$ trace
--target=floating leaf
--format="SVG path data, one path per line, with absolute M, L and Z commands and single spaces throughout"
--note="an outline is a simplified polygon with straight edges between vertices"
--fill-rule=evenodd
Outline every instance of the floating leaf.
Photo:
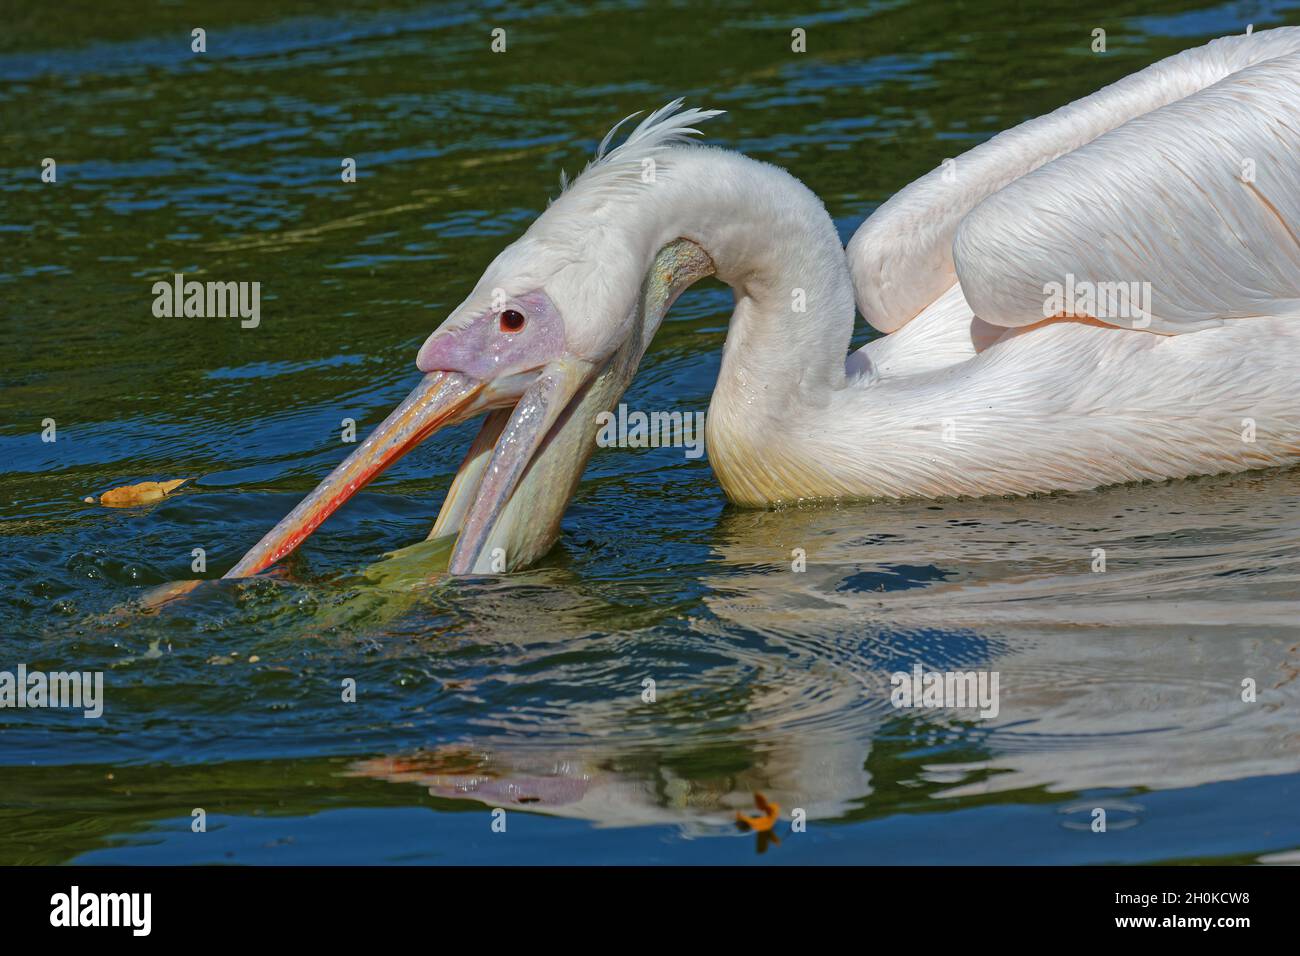
M 153 502 L 162 499 L 190 479 L 177 479 L 160 482 L 151 481 L 119 487 L 104 493 L 100 498 L 100 504 L 109 507 L 128 507 Z
M 767 832 L 771 830 L 778 818 L 780 808 L 778 804 L 768 802 L 762 793 L 755 792 L 754 797 L 755 805 L 760 812 L 757 816 L 743 814 L 737 810 L 736 819 L 739 826 L 759 832 Z

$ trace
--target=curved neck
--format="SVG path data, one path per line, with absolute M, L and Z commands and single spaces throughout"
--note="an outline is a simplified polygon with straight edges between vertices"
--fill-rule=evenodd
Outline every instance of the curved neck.
M 814 192 L 784 170 L 732 152 L 695 147 L 668 151 L 628 217 L 641 222 L 636 234 L 645 237 L 645 215 L 653 222 L 649 243 L 639 251 L 647 265 L 661 246 L 678 238 L 689 239 L 705 250 L 719 279 L 732 288 L 736 301 L 705 426 L 707 460 L 731 501 L 761 505 L 774 497 L 796 496 L 818 464 L 806 441 L 829 412 L 833 395 L 845 386 L 845 363 L 854 322 L 853 280 L 834 224 Z
M 698 244 L 713 262 L 716 274 L 737 296 L 705 427 L 707 459 L 731 501 L 761 505 L 775 497 L 795 497 L 819 464 L 806 441 L 828 414 L 833 396 L 845 386 L 845 363 L 854 322 L 853 282 L 835 225 L 814 193 L 784 170 L 732 152 L 693 147 L 665 151 L 652 181 L 631 192 L 626 205 L 611 199 L 611 232 L 633 248 L 633 257 L 647 269 L 658 249 L 680 237 Z
M 742 503 L 765 503 L 775 497 L 795 495 L 817 463 L 806 439 L 820 428 L 836 394 L 846 387 L 845 365 L 854 321 L 853 280 L 834 224 L 814 192 L 784 170 L 736 153 L 705 147 L 672 147 L 658 152 L 637 177 L 582 177 L 551 208 L 576 212 L 588 245 L 599 250 L 579 261 L 599 260 L 599 268 L 581 277 L 586 285 L 614 289 L 640 289 L 660 250 L 683 238 L 705 251 L 715 276 L 731 287 L 736 299 L 714 394 L 708 407 L 705 438 L 708 460 L 729 498 Z M 645 333 L 653 337 L 656 317 L 647 315 Z
M 755 400 L 819 402 L 826 393 L 844 386 L 846 359 L 854 322 L 853 288 L 844 252 L 832 221 L 814 193 L 785 171 L 731 152 L 701 147 L 665 150 L 649 182 L 608 204 L 609 221 L 629 223 L 619 241 L 635 243 L 641 269 L 648 269 L 659 249 L 676 239 L 688 239 L 700 246 L 714 263 L 716 276 L 732 288 L 736 302 L 725 345 L 719 388 L 739 388 Z

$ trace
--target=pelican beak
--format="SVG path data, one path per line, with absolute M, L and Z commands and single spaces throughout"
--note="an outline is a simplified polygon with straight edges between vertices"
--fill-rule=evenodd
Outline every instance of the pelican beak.
M 224 576 L 230 578 L 253 576 L 291 553 L 346 501 L 395 461 L 443 427 L 490 410 L 488 418 L 455 479 L 432 536 L 461 531 L 448 568 L 454 574 L 505 570 L 538 557 L 552 541 L 570 494 L 589 456 L 573 445 L 572 436 L 591 429 L 572 426 L 545 471 L 556 480 L 555 468 L 563 462 L 570 481 L 553 480 L 548 484 L 565 489 L 549 508 L 538 501 L 536 523 L 542 535 L 533 547 L 532 535 L 524 532 L 525 547 L 516 550 L 500 522 L 509 501 L 552 430 L 596 371 L 591 364 L 566 354 L 533 372 L 513 375 L 486 383 L 457 372 L 431 371 L 373 433 Z M 510 528 L 518 523 L 519 514 L 512 511 Z M 511 557 L 509 550 L 526 552 Z M 513 402 L 513 410 L 500 407 Z
M 371 480 L 439 428 L 470 416 L 475 412 L 476 399 L 484 390 L 485 384 L 458 373 L 437 371 L 426 375 L 420 383 L 359 447 L 248 552 L 224 577 L 231 578 L 252 576 L 287 556 L 315 531 L 317 527 Z
M 479 479 L 473 503 L 468 507 L 448 568 L 452 575 L 505 570 L 520 563 L 520 555 L 510 556 L 508 548 L 498 544 L 494 555 L 488 546 L 492 540 L 503 541 L 501 519 L 527 469 L 535 461 L 557 425 L 574 411 L 575 399 L 598 371 L 591 363 L 566 355 L 548 364 L 525 391 L 501 428 L 501 433 Z M 554 452 L 570 464 L 570 487 L 550 488 L 547 495 L 560 504 L 554 515 L 556 526 L 590 453 L 574 455 L 566 448 Z M 589 445 L 591 428 L 579 418 L 574 429 L 587 435 Z M 556 447 L 568 445 L 568 440 L 558 442 Z

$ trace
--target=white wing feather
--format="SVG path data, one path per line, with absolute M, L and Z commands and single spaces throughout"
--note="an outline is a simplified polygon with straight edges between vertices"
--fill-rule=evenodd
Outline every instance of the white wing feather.
M 1019 224 L 1030 228 L 1041 212 L 1054 218 L 1054 249 L 1066 244 L 1085 265 L 1088 249 L 1116 244 L 1133 231 L 1158 183 L 1191 203 L 1204 187 L 1212 190 L 1190 223 L 1208 223 L 1221 202 L 1230 202 L 1244 218 L 1234 226 L 1257 240 L 1277 234 L 1277 226 L 1265 230 L 1249 205 L 1265 206 L 1239 181 L 1243 159 L 1254 158 L 1258 177 L 1273 176 L 1273 185 L 1253 184 L 1279 210 L 1281 233 L 1298 226 L 1272 197 L 1297 198 L 1293 180 L 1300 168 L 1293 134 L 1300 123 L 1300 103 L 1294 85 L 1300 28 L 1292 27 L 1224 38 L 1168 58 L 1080 100 L 1003 133 L 917 180 L 882 205 L 859 229 L 847 247 L 860 311 L 878 329 L 892 333 L 924 310 L 958 281 L 952 245 L 963 222 L 980 203 L 1046 164 L 1055 166 L 1099 137 L 1109 141 L 1123 124 L 1189 98 L 1182 110 L 1150 118 L 1142 133 L 1125 133 L 1116 146 L 1102 145 L 1062 172 L 1010 196 L 1020 205 L 990 204 L 965 231 L 962 268 L 979 290 L 966 296 L 982 319 L 1015 326 L 1029 322 L 1023 283 L 1012 303 L 990 293 L 991 284 L 1005 277 L 997 270 L 1034 251 L 1009 239 Z M 1161 327 L 1165 330 L 1200 328 L 1218 306 L 1208 298 L 1197 307 L 1190 299 L 1200 291 L 1177 286 L 1191 275 L 1191 264 L 1177 268 L 1187 240 L 1151 250 L 1153 256 L 1142 268 L 1154 278 L 1159 269 L 1165 303 Z M 1068 207 L 1074 215 L 1085 197 L 1094 204 L 1087 223 L 1098 226 L 1115 190 L 1124 190 L 1123 222 L 1102 233 L 1085 233 L 1072 224 L 1064 235 L 1058 214 Z M 1271 314 L 1285 290 L 1273 283 L 1223 302 L 1236 307 L 1220 315 Z M 1288 268 L 1284 260 L 1255 248 L 1249 255 L 1271 260 L 1252 269 L 1246 284 L 1271 270 Z M 1212 178 L 1197 184 L 1177 172 L 1194 155 L 1193 168 Z M 978 247 L 977 239 L 1000 240 L 1000 227 L 1010 231 L 996 254 Z M 1129 278 L 1142 257 L 1135 255 L 1111 281 Z M 1247 75 L 1200 99 L 1206 88 L 1242 72 Z M 1042 317 L 1044 278 L 1032 296 L 1038 320 Z M 1052 280 L 1061 281 L 1066 259 L 1052 263 Z M 1213 249 L 1221 233 L 1199 239 Z M 1232 155 L 1238 149 L 1253 149 L 1259 156 Z M 1166 222 L 1163 236 L 1172 237 L 1175 224 Z M 983 315 L 982 308 L 994 306 L 997 317 Z M 1210 260 L 1208 248 L 1196 260 Z
M 960 224 L 952 250 L 962 289 L 976 316 L 997 326 L 1024 326 L 1054 314 L 1088 315 L 1108 324 L 1173 334 L 1211 327 L 1236 318 L 1300 316 L 1300 53 L 1252 66 L 1198 93 L 1151 112 L 1034 171 L 984 200 Z M 1061 302 L 1073 287 L 1077 302 Z

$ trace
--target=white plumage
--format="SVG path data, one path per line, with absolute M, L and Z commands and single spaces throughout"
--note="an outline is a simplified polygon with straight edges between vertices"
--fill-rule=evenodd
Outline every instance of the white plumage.
M 853 237 L 846 262 L 824 210 L 804 187 L 782 170 L 724 152 L 693 147 L 663 151 L 658 188 L 606 193 L 584 216 L 611 225 L 604 242 L 687 237 L 707 251 L 738 298 L 708 419 L 708 456 L 729 497 L 742 504 L 763 505 L 802 499 L 1025 494 L 1292 464 L 1300 454 L 1300 27 L 1224 39 L 1177 55 L 1073 104 L 1002 134 L 917 181 L 882 206 Z M 865 317 L 888 334 L 843 360 L 852 325 L 851 288 Z M 1050 306 L 1050 284 L 1101 289 L 1092 309 Z M 1104 290 L 1119 283 L 1144 289 L 1144 306 L 1117 315 Z M 794 289 L 805 293 L 806 313 L 791 306 Z

